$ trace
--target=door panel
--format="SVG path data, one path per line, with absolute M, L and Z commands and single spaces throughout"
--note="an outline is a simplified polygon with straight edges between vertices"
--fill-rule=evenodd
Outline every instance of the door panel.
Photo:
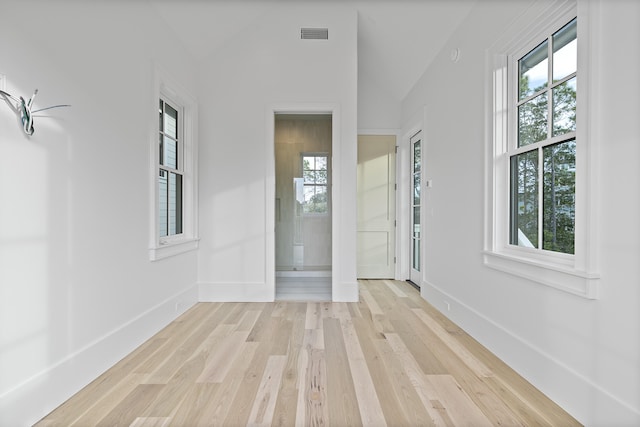
M 417 132 L 410 140 L 411 164 L 411 171 L 412 175 L 411 184 L 411 234 L 410 238 L 411 244 L 411 257 L 410 280 L 417 285 L 421 286 L 422 254 L 422 246 L 421 217 L 422 211 L 421 206 L 422 196 L 421 198 L 422 182 L 423 146 L 421 138 L 421 132 Z
M 396 141 L 395 136 L 383 135 L 360 135 L 358 139 L 357 195 L 358 199 L 357 254 L 357 273 L 359 278 L 395 278 L 395 147 Z

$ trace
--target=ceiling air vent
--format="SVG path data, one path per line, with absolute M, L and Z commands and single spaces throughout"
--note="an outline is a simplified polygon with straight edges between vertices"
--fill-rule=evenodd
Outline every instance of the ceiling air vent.
M 325 40 L 329 39 L 328 38 L 328 28 L 301 28 L 301 39 Z

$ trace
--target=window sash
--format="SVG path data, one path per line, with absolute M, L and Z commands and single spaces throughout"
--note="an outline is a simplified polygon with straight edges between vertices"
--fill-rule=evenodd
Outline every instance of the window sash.
M 567 44 L 567 40 L 562 40 L 563 45 L 558 48 L 553 45 L 557 35 L 577 22 L 575 17 L 554 30 L 549 32 L 542 38 L 537 39 L 533 48 L 524 49 L 509 57 L 508 64 L 512 70 L 511 75 L 512 99 L 509 110 L 511 132 L 507 147 L 509 202 L 507 243 L 516 250 L 524 249 L 528 251 L 544 252 L 549 250 L 545 245 L 545 219 L 544 202 L 546 195 L 544 182 L 544 153 L 554 146 L 571 141 L 576 142 L 575 115 L 573 128 L 556 135 L 556 92 L 564 85 L 577 81 L 577 65 L 575 70 L 554 81 L 554 54 Z M 518 159 L 531 157 L 531 153 L 536 159 L 536 169 L 535 184 L 537 197 L 525 203 L 525 194 L 519 194 L 521 178 L 518 174 Z M 546 61 L 546 76 L 537 76 L 541 83 L 539 87 L 522 95 L 524 87 L 520 79 L 523 74 Z M 530 212 L 536 223 L 535 231 L 531 229 L 531 223 L 524 232 L 520 227 L 521 211 L 526 214 L 528 210 L 527 206 L 535 208 L 535 212 Z M 534 112 L 534 117 L 527 117 L 533 125 L 529 128 L 523 129 L 523 113 L 528 108 Z M 574 150 L 573 207 L 574 231 L 575 229 L 575 152 Z M 522 138 L 525 131 L 540 134 L 529 141 Z M 546 103 L 536 112 L 536 102 Z M 533 58 L 530 63 L 531 67 L 523 66 L 524 61 Z M 573 251 L 568 253 L 552 251 L 562 255 L 573 255 Z M 540 129 L 541 116 L 544 120 L 544 128 Z M 573 234 L 573 243 L 570 247 L 575 246 L 575 234 Z M 573 108 L 575 112 L 576 105 L 574 97 Z M 535 237 L 534 241 L 530 241 L 529 237 Z
M 158 233 L 161 243 L 173 237 L 182 235 L 184 227 L 183 221 L 184 201 L 184 169 L 182 135 L 182 108 L 161 96 L 159 111 L 159 131 L 158 170 L 158 200 L 157 205 Z M 168 142 L 176 145 L 173 150 L 167 147 Z

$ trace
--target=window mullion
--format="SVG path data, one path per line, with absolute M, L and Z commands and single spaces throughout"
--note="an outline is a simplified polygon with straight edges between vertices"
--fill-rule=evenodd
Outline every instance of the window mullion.
M 544 211 L 543 207 L 544 199 L 544 181 L 543 183 L 544 175 L 544 151 L 543 147 L 539 147 L 538 150 L 538 248 L 539 250 L 543 249 L 543 245 L 544 219 Z

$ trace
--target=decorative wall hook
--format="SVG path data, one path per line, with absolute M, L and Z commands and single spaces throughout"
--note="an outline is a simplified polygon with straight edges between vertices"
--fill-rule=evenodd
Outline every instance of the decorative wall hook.
M 33 114 L 50 109 L 61 107 L 71 107 L 67 104 L 61 104 L 35 110 L 33 110 L 34 100 L 38 92 L 38 89 L 36 89 L 30 99 L 27 101 L 21 96 L 17 98 L 7 92 L 0 90 L 0 94 L 10 106 L 15 113 L 20 115 L 23 130 L 26 135 L 30 136 L 34 134 L 33 119 Z

